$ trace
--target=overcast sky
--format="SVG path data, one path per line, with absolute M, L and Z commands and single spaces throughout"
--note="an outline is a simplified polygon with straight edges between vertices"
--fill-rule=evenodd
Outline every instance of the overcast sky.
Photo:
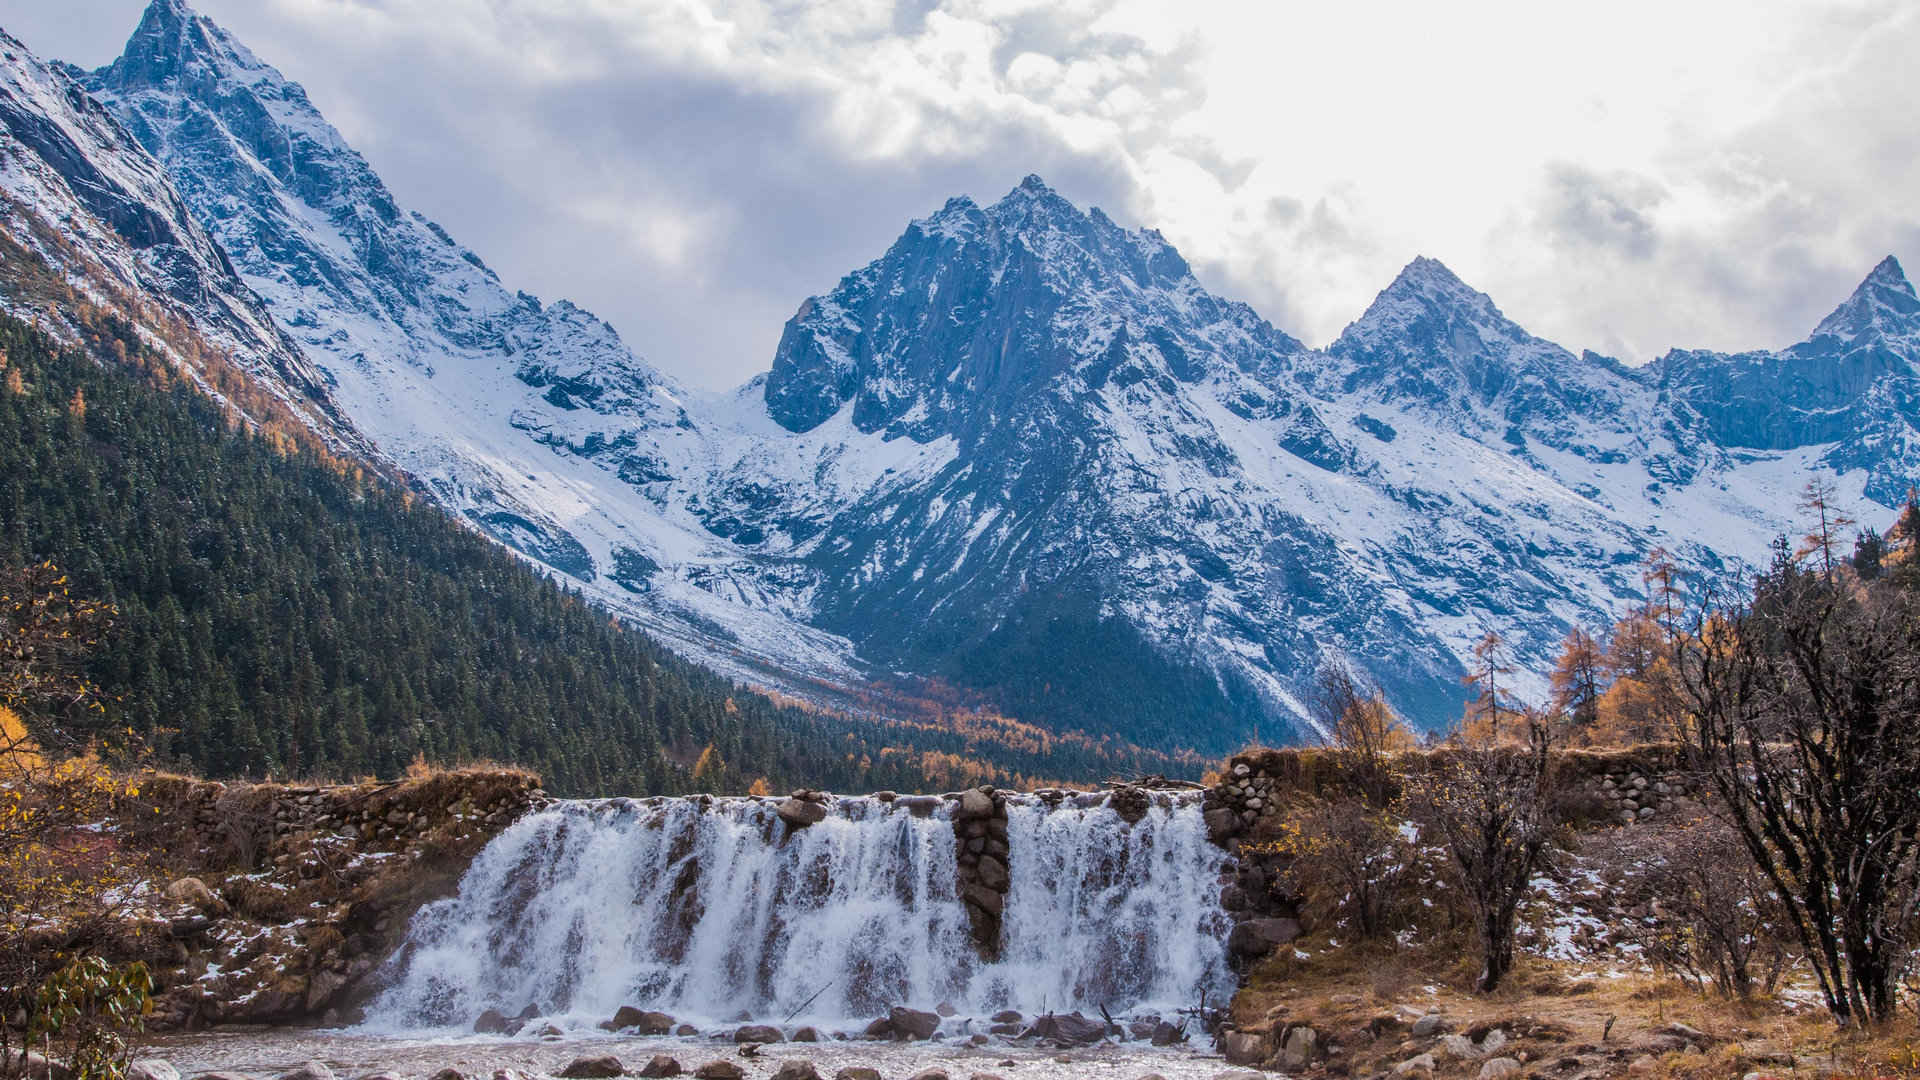
M 437 220 L 517 288 L 594 309 L 654 363 L 698 386 L 729 386 L 767 368 L 784 319 L 956 193 L 991 202 L 1034 171 L 1075 202 L 1166 233 L 1214 291 L 1245 301 L 1309 344 L 1327 344 L 1415 254 L 1438 257 L 1538 335 L 1638 362 L 1675 347 L 1769 348 L 1796 342 L 1888 252 L 1920 272 L 1920 5 L 1902 0 L 1617 0 L 1604 4 L 1152 0 L 198 0 L 197 6 L 298 82 L 407 205 Z M 0 0 L 0 23 L 42 55 L 96 67 L 116 55 L 144 5 L 140 0 Z

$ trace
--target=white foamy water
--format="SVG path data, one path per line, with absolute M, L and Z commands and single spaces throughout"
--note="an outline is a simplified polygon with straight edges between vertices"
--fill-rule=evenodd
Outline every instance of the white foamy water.
M 856 1026 L 896 1005 L 954 1004 L 961 1015 L 950 1028 L 1008 1007 L 1029 1014 L 1107 1008 L 1115 1017 L 1223 1002 L 1232 985 L 1223 950 L 1229 923 L 1217 904 L 1223 852 L 1208 842 L 1195 798 L 1161 794 L 1137 825 L 1082 796 L 1055 807 L 1033 796 L 1009 797 L 1010 880 L 1000 960 L 980 959 L 956 887 L 956 841 L 944 803 L 925 817 L 872 798 L 836 798 L 825 821 L 790 833 L 768 801 L 742 798 L 562 802 L 525 817 L 496 838 L 471 865 L 456 896 L 422 908 L 388 970 L 389 985 L 368 1008 L 367 1028 L 390 1032 L 463 1031 L 486 1008 L 513 1015 L 529 1005 L 564 1028 L 589 1028 L 626 1004 L 662 1011 L 702 1026 L 746 1014 L 761 1021 Z

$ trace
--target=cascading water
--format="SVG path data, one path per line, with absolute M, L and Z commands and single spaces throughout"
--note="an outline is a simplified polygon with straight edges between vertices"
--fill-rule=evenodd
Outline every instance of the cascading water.
M 526 816 L 495 839 L 470 866 L 456 896 L 422 908 L 387 972 L 388 986 L 368 1010 L 368 1027 L 392 1031 L 464 1029 L 489 1007 L 511 1015 L 528 1005 L 565 1025 L 590 1026 L 629 1004 L 697 1022 L 719 1023 L 743 1014 L 776 1022 L 794 1014 L 818 1025 L 863 1021 L 902 1004 L 923 1008 L 947 1001 L 967 1015 L 1106 1007 L 1115 1015 L 1187 1007 L 1231 991 L 1223 943 L 1230 924 L 1217 903 L 1223 853 L 1208 841 L 1196 799 L 1156 793 L 1145 816 L 1133 825 L 1088 797 L 1008 796 L 1009 872 L 1000 959 L 984 962 L 976 948 L 956 885 L 956 838 L 946 809 L 866 798 L 836 798 L 824 821 L 790 832 L 769 802 L 745 797 L 564 802 Z

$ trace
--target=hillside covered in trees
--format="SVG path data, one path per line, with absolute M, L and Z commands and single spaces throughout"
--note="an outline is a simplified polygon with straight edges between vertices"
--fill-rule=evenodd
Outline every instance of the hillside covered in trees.
M 1147 769 L 1184 772 L 1183 763 L 1094 739 L 1058 739 L 1007 726 L 830 715 L 746 690 L 665 650 L 406 491 L 276 433 L 251 431 L 144 351 L 130 329 L 110 319 L 96 319 L 92 353 L 63 349 L 17 320 L 0 318 L 0 565 L 18 567 L 50 560 L 70 575 L 72 591 L 117 609 L 92 673 L 108 706 L 104 722 L 139 733 L 162 763 L 219 776 L 392 776 L 413 760 L 499 759 L 539 770 L 555 793 L 655 793 L 744 789 L 756 781 L 856 789 L 941 787 L 982 780 L 1080 778 Z

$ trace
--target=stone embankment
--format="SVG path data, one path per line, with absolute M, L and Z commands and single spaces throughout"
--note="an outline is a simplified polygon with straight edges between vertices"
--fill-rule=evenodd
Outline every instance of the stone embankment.
M 544 798 L 537 777 L 514 770 L 465 770 L 392 783 L 327 786 L 231 784 L 167 777 L 152 779 L 115 827 L 130 849 L 155 852 L 157 893 L 129 922 L 121 950 L 148 962 L 158 986 L 153 1028 L 193 1028 L 210 1024 L 283 1022 L 339 1016 L 353 1007 L 360 983 L 398 946 L 414 909 L 453 890 L 467 864 L 487 841 Z

